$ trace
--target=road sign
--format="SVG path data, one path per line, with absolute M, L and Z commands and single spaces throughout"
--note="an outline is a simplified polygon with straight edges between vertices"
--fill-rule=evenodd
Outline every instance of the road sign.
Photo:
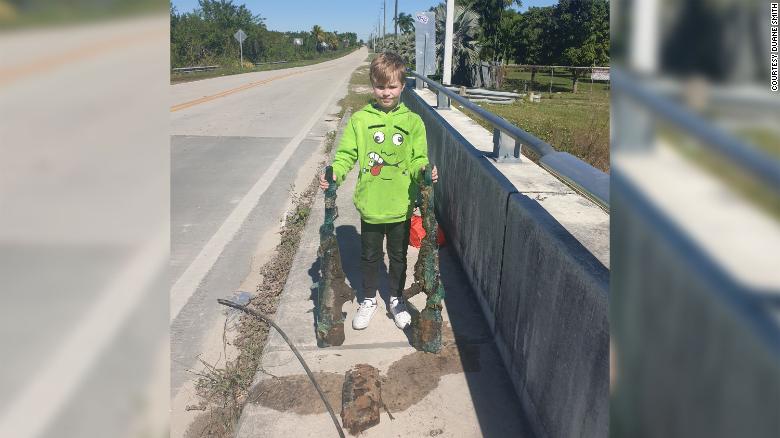
M 301 38 L 294 38 L 293 40 L 293 44 L 299 46 L 303 45 L 303 39 Z
M 595 80 L 610 81 L 610 67 L 593 67 L 591 73 L 591 79 Z
M 436 34 L 435 25 L 435 12 L 419 12 L 415 14 L 414 26 L 415 30 L 416 71 L 424 75 L 435 74 L 436 70 L 435 53 L 435 38 Z
M 243 48 L 242 44 L 243 42 L 247 37 L 247 35 L 243 32 L 244 31 L 240 29 L 234 34 L 234 38 L 239 42 L 240 46 L 240 63 L 242 69 L 243 67 Z
M 247 35 L 243 32 L 244 31 L 240 29 L 234 34 L 234 38 L 241 44 L 247 37 Z

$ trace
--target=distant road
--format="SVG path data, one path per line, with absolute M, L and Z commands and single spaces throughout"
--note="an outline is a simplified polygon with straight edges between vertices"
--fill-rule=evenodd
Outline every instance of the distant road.
M 167 302 L 164 295 L 168 254 L 168 169 L 166 96 L 168 71 L 168 15 L 161 14 L 74 25 L 12 30 L 0 33 L 0 206 L 0 290 L 4 291 L 0 314 L 0 357 L 4 358 L 0 380 L 0 437 L 41 437 L 161 436 L 167 429 Z

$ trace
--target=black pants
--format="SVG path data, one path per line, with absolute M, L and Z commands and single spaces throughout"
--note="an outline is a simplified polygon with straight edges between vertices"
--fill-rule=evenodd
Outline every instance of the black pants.
M 389 261 L 389 270 L 388 274 L 390 287 L 390 295 L 400 297 L 405 286 L 407 262 L 407 248 L 409 240 L 410 224 L 409 220 L 402 222 L 383 224 L 370 224 L 361 220 L 361 268 L 363 279 L 364 298 L 375 298 L 378 287 L 378 268 L 383 258 L 383 252 L 382 247 L 385 234 L 387 238 L 387 249 Z

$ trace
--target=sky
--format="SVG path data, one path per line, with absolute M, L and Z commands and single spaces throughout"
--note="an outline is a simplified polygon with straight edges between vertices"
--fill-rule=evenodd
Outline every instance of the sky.
M 370 33 L 374 32 L 382 15 L 382 0 L 334 0 L 327 2 L 319 0 L 299 0 L 295 1 L 273 0 L 232 0 L 235 5 L 245 4 L 254 14 L 258 14 L 265 19 L 265 23 L 268 29 L 278 31 L 310 31 L 315 24 L 321 26 L 325 31 L 356 32 L 359 39 L 367 41 Z M 440 0 L 398 0 L 398 11 L 413 14 L 414 12 L 425 11 L 441 2 Z M 172 0 L 172 4 L 181 12 L 190 12 L 198 7 L 198 0 Z M 386 33 L 393 33 L 393 18 L 395 0 L 387 0 L 387 10 Z M 557 3 L 557 0 L 524 0 L 521 12 L 532 6 L 547 6 Z

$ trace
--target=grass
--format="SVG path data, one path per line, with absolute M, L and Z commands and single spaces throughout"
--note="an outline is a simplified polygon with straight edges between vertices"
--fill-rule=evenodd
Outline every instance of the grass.
M 571 75 L 562 71 L 553 75 L 537 73 L 534 83 L 530 83 L 530 72 L 511 69 L 507 73 L 503 89 L 509 91 L 535 90 L 543 95 L 539 103 L 532 103 L 525 99 L 520 99 L 509 105 L 482 103 L 481 107 L 504 118 L 510 122 L 553 146 L 556 150 L 570 153 L 604 172 L 609 172 L 609 104 L 610 94 L 608 84 L 594 83 L 591 90 L 590 82 L 580 82 L 577 93 L 571 93 Z M 478 123 L 492 131 L 492 126 L 477 116 L 466 111 Z M 553 92 L 549 94 L 549 85 L 551 78 Z
M 351 108 L 353 112 L 363 107 L 371 102 L 372 98 L 369 76 L 369 68 L 367 65 L 360 67 L 353 72 L 349 82 L 349 90 L 347 95 L 337 103 L 343 108 L 338 116 L 343 116 L 347 108 Z M 366 61 L 371 61 L 375 55 L 371 54 Z
M 537 71 L 533 82 L 531 82 L 531 71 L 515 67 L 508 67 L 504 80 L 503 89 L 508 91 L 525 92 L 539 92 L 554 93 L 559 92 L 564 93 L 573 91 L 572 74 L 567 70 L 562 69 L 543 71 Z M 609 93 L 609 83 L 603 82 L 591 82 L 589 78 L 589 72 L 581 76 L 578 82 L 578 93 L 600 93 Z
M 713 153 L 705 146 L 694 139 L 667 125 L 661 125 L 659 136 L 663 139 L 685 158 L 703 170 L 726 184 L 756 207 L 776 220 L 780 221 L 780 199 L 773 190 L 720 155 Z M 773 132 L 757 129 L 751 129 L 736 133 L 739 137 L 749 141 L 775 158 L 780 159 L 780 145 L 777 141 L 777 136 Z
M 317 64 L 344 56 L 358 49 L 356 48 L 348 49 L 331 52 L 319 57 L 312 59 L 307 59 L 278 64 L 264 64 L 250 68 L 241 69 L 238 65 L 222 67 L 209 71 L 189 73 L 185 73 L 171 72 L 170 80 L 171 84 L 176 84 L 224 76 L 247 73 L 276 70 L 304 66 Z
M 78 24 L 85 24 L 154 13 L 167 13 L 167 3 L 156 0 L 118 0 L 107 2 L 97 2 L 90 0 L 71 0 L 67 2 L 49 2 L 45 4 L 41 2 L 25 7 L 13 6 L 10 1 L 0 0 L 0 30 L 14 30 L 26 28 L 48 27 Z
M 747 128 L 738 130 L 735 134 L 736 136 L 745 140 L 756 146 L 759 149 L 779 159 L 780 159 L 780 135 L 775 131 L 768 129 L 755 127 L 757 128 Z

